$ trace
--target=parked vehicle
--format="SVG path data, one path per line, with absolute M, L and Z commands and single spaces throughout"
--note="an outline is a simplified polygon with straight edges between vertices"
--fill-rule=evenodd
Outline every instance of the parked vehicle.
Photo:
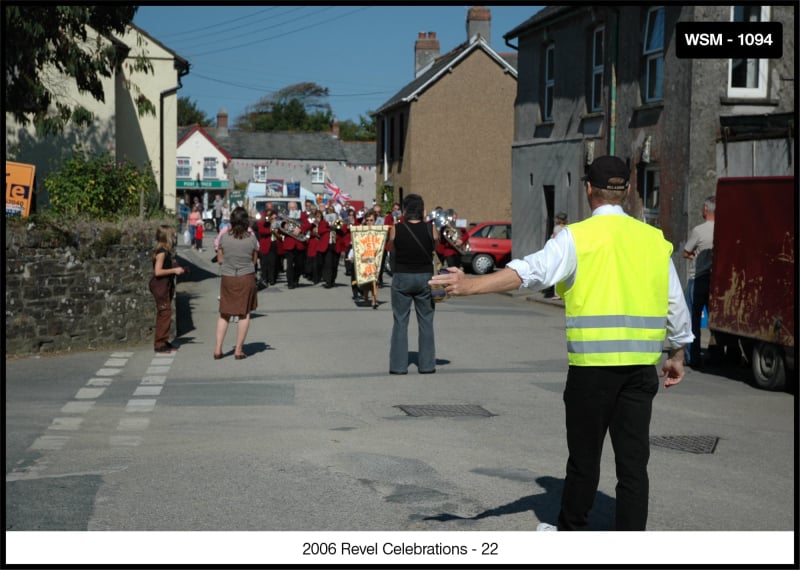
M 480 222 L 468 230 L 470 249 L 461 256 L 462 266 L 476 274 L 484 274 L 492 272 L 497 267 L 502 267 L 511 259 L 512 241 L 512 233 L 511 222 L 505 221 Z
M 712 269 L 709 303 L 709 330 L 714 336 L 718 348 L 738 359 L 743 355 L 751 360 L 755 385 L 763 389 L 780 390 L 786 385 L 787 369 L 794 370 L 795 292 L 795 237 L 796 189 L 793 176 L 782 177 L 720 178 L 717 184 Z

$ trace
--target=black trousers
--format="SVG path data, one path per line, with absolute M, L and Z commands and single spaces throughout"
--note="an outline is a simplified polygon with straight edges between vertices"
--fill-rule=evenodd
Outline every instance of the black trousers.
M 710 282 L 710 273 L 706 273 L 700 276 L 695 276 L 693 288 L 693 292 L 691 312 L 691 322 L 692 332 L 695 337 L 690 350 L 690 361 L 693 366 L 701 366 L 701 325 L 703 308 L 708 305 L 709 300 Z
M 322 279 L 327 287 L 333 287 L 337 276 L 337 271 L 339 260 L 339 255 L 331 245 L 328 250 L 323 254 Z
M 272 286 L 276 283 L 277 275 L 277 267 L 278 257 L 274 247 L 271 247 L 270 251 L 265 254 L 259 253 L 260 270 L 260 275 L 261 281 Z
M 588 530 L 588 514 L 593 504 L 599 481 L 603 442 L 608 430 L 614 452 L 617 478 L 616 493 L 616 530 L 645 530 L 648 511 L 649 483 L 647 468 L 649 457 L 649 428 L 653 399 L 658 390 L 659 381 L 655 366 L 586 367 L 570 366 L 563 398 L 565 403 L 567 436 L 569 455 L 557 530 Z
M 286 270 L 286 275 L 288 287 L 293 288 L 299 284 L 299 279 L 303 272 L 305 261 L 307 255 L 305 250 L 285 250 Z

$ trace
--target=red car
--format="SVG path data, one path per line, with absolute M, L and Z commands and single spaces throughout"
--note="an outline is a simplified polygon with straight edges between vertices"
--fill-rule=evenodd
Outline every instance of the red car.
M 471 269 L 474 274 L 484 274 L 494 271 L 495 267 L 502 267 L 511 259 L 512 243 L 512 231 L 511 222 L 505 221 L 497 222 L 480 222 L 468 230 L 469 240 L 469 250 L 462 255 L 461 261 L 463 269 Z

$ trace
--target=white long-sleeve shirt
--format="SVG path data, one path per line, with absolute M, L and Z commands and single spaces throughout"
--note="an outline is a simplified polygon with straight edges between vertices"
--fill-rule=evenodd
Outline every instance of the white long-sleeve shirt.
M 514 259 L 505 266 L 517 272 L 522 282 L 521 288 L 528 287 L 534 290 L 546 288 L 562 281 L 569 287 L 575 278 L 577 266 L 577 255 L 573 236 L 567 225 L 553 238 L 547 241 L 544 248 L 521 259 Z M 667 340 L 671 348 L 678 348 L 693 341 L 694 337 L 691 330 L 691 318 L 673 261 L 669 260 L 669 296 L 667 320 Z M 594 210 L 592 215 L 627 215 L 621 207 L 616 205 L 603 205 Z

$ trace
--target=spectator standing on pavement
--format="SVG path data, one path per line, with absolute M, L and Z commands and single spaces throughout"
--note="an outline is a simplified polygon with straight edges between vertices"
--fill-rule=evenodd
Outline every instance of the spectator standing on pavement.
M 425 211 L 423 198 L 416 194 L 408 194 L 403 201 L 403 222 L 391 226 L 389 233 L 390 248 L 394 257 L 394 269 L 391 286 L 393 325 L 391 337 L 389 370 L 390 374 L 407 374 L 408 364 L 408 329 L 411 307 L 413 302 L 418 326 L 418 373 L 423 374 L 435 373 L 436 357 L 434 327 L 434 304 L 429 283 L 433 273 L 433 256 L 438 233 L 432 222 L 424 222 Z
M 223 210 L 224 202 L 220 194 L 216 194 L 212 205 L 213 209 L 213 217 L 216 231 L 219 232 L 223 216 Z
M 188 221 L 188 217 L 190 213 L 190 207 L 186 204 L 185 199 L 181 198 L 179 205 L 179 215 L 181 222 L 179 233 L 182 235 L 186 227 Z
M 201 206 L 197 203 L 192 209 L 188 217 L 188 227 L 190 235 L 190 241 L 189 243 L 193 249 L 195 246 L 195 237 L 196 229 L 198 221 L 202 221 Z
M 231 229 L 221 236 L 217 256 L 221 269 L 219 316 L 217 320 L 214 360 L 223 358 L 222 346 L 232 317 L 237 317 L 237 335 L 234 356 L 237 361 L 246 358 L 243 348 L 250 322 L 250 312 L 257 308 L 257 290 L 255 276 L 255 269 L 258 258 L 259 246 L 255 236 L 250 230 L 249 216 L 244 208 L 238 207 L 233 210 L 231 217 Z
M 692 340 L 689 315 L 675 268 L 671 260 L 672 247 L 659 230 L 625 214 L 622 205 L 629 190 L 629 169 L 618 157 L 604 156 L 595 160 L 588 168 L 584 186 L 593 216 L 564 228 L 539 251 L 511 261 L 504 270 L 467 279 L 461 269 L 448 269 L 449 273 L 433 277 L 431 284 L 444 285 L 447 293 L 456 296 L 513 290 L 525 286 L 537 289 L 555 284 L 565 303 L 568 370 L 564 396 L 568 453 L 565 481 L 557 526 L 541 522 L 537 530 L 586 530 L 599 480 L 602 447 L 607 430 L 610 434 L 616 462 L 616 530 L 645 530 L 648 512 L 649 485 L 647 467 L 649 456 L 649 427 L 653 401 L 659 382 L 655 367 L 661 357 L 665 336 L 671 349 L 662 367 L 665 389 L 677 384 L 683 379 L 684 345 Z
M 152 253 L 153 275 L 150 281 L 150 290 L 155 299 L 157 311 L 154 332 L 154 350 L 158 353 L 166 353 L 175 352 L 175 348 L 169 341 L 172 313 L 172 301 L 175 291 L 175 276 L 184 274 L 186 269 L 174 263 L 176 232 L 174 227 L 169 225 L 160 225 L 156 232 L 156 243 Z
M 710 285 L 710 277 L 712 261 L 714 225 L 715 215 L 715 196 L 708 196 L 703 203 L 702 215 L 705 221 L 692 229 L 683 250 L 683 257 L 692 261 L 694 269 L 694 278 L 692 283 L 691 322 L 694 339 L 689 352 L 688 359 L 690 366 L 698 369 L 702 367 L 701 348 L 701 325 L 703 309 L 708 306 Z

